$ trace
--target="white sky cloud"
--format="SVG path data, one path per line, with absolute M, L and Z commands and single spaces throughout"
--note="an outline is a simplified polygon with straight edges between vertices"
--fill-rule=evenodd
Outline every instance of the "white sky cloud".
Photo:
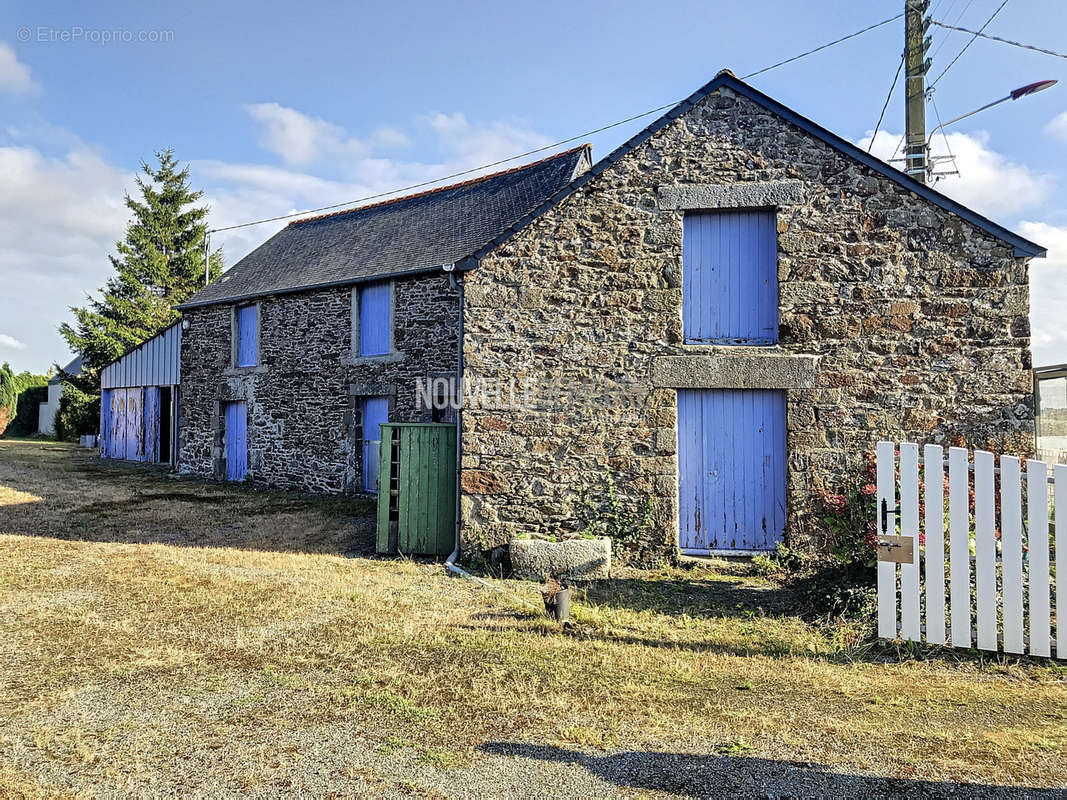
M 1053 136 L 1062 140 L 1067 141 L 1067 111 L 1063 111 L 1053 118 L 1045 127 L 1045 132 Z
M 430 127 L 440 138 L 442 143 L 462 161 L 487 163 L 550 144 L 552 139 L 521 125 L 498 121 L 485 126 L 477 126 L 470 123 L 463 113 L 446 114 L 437 112 L 424 118 Z
M 22 350 L 26 349 L 26 344 L 15 337 L 4 333 L 0 333 L 0 349 L 6 348 L 16 350 Z
M 320 118 L 310 116 L 274 102 L 245 105 L 245 109 L 254 120 L 261 125 L 260 142 L 265 149 L 280 156 L 285 163 L 293 165 L 306 165 L 337 157 L 345 158 L 361 156 L 369 152 L 369 146 L 357 138 L 348 136 L 343 128 Z
M 14 51 L 7 43 L 0 41 L 0 91 L 18 95 L 36 94 L 40 88 L 32 79 L 29 67 L 19 61 Z
M 1030 260 L 1032 345 L 1034 366 L 1067 363 L 1067 327 L 1064 323 L 1064 318 L 1067 313 L 1067 226 L 1056 226 L 1041 222 L 1023 221 L 1020 225 L 1020 234 L 1048 248 L 1047 258 Z
M 0 173 L 3 177 L 3 190 L 0 195 L 0 271 L 7 286 L 18 290 L 0 293 L 0 318 L 8 335 L 16 334 L 25 347 L 10 359 L 14 367 L 42 372 L 54 361 L 66 362 L 69 358 L 66 346 L 56 330 L 59 323 L 70 318 L 68 306 L 83 304 L 87 293 L 100 287 L 112 269 L 106 255 L 113 251 L 115 240 L 121 236 L 128 213 L 123 204 L 124 193 L 132 184 L 132 174 L 110 164 L 81 143 L 61 158 L 47 157 L 32 146 L 0 146 Z
M 947 146 L 944 138 L 939 135 L 934 138 L 931 149 L 933 157 L 946 156 L 951 150 L 959 174 L 945 177 L 935 184 L 936 189 L 978 212 L 993 218 L 1010 216 L 1041 205 L 1049 196 L 1051 181 L 1045 176 L 1036 174 L 1025 165 L 1014 163 L 989 146 L 989 136 L 982 131 L 975 134 L 949 133 Z M 871 153 L 886 161 L 901 155 L 896 149 L 901 140 L 901 134 L 879 131 Z M 856 144 L 865 150 L 872 139 L 867 135 Z M 951 162 L 946 161 L 939 164 L 939 169 L 951 169 Z

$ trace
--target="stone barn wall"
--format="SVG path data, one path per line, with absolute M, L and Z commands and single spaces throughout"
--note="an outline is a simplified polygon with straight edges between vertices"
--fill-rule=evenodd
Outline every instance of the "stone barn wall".
M 464 354 L 467 383 L 529 382 L 539 395 L 531 407 L 469 407 L 463 412 L 462 539 L 468 555 L 500 544 L 515 536 L 571 534 L 585 524 L 590 504 L 604 507 L 611 491 L 631 524 L 618 548 L 624 561 L 648 564 L 677 557 L 676 393 L 670 377 L 687 369 L 665 357 L 723 352 L 722 371 L 730 372 L 739 354 L 817 357 L 783 362 L 786 372 L 811 370 L 811 383 L 787 392 L 787 543 L 812 546 L 812 497 L 819 489 L 834 490 L 859 472 L 863 452 L 884 437 L 975 446 L 1026 453 L 1034 446 L 1026 265 L 1005 243 L 915 194 L 725 87 L 671 123 L 491 253 L 466 278 Z M 719 348 L 683 345 L 681 284 L 683 211 L 677 206 L 687 187 L 702 187 L 712 204 L 777 205 L 780 342 L 773 348 Z
M 352 357 L 352 287 L 345 287 L 273 296 L 259 300 L 259 364 L 251 368 L 231 367 L 231 320 L 233 303 L 186 310 L 189 327 L 182 338 L 182 381 L 180 403 L 180 472 L 221 480 L 225 473 L 221 404 L 228 400 L 246 400 L 248 407 L 249 471 L 256 485 L 320 493 L 356 491 L 362 486 L 362 396 L 390 395 L 390 421 L 431 422 L 431 410 L 416 408 L 416 378 L 455 377 L 458 345 L 458 294 L 444 273 L 394 280 L 394 353 L 384 356 Z

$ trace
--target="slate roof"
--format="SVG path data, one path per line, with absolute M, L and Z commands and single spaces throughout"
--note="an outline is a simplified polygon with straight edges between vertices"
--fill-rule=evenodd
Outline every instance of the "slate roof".
M 77 376 L 81 374 L 83 363 L 83 357 L 79 355 L 69 362 L 66 366 L 62 368 L 63 372 L 72 376 Z M 48 381 L 49 384 L 59 383 L 62 379 L 61 374 L 57 374 Z
M 364 280 L 422 272 L 458 262 L 484 245 L 570 182 L 590 157 L 590 145 L 583 145 L 535 162 L 502 172 L 363 207 L 294 221 L 258 247 L 179 308 L 190 308 L 302 290 L 357 283 Z
M 478 260 L 509 239 L 553 205 L 600 174 L 672 122 L 684 115 L 710 94 L 725 87 L 749 99 L 822 141 L 932 203 L 962 218 L 1011 246 L 1018 257 L 1045 257 L 1047 249 L 1011 231 L 928 186 L 919 182 L 740 80 L 731 71 L 724 69 L 711 81 L 675 106 L 573 180 L 509 228 L 486 243 L 477 251 L 456 265 L 459 270 L 469 270 L 477 266 Z

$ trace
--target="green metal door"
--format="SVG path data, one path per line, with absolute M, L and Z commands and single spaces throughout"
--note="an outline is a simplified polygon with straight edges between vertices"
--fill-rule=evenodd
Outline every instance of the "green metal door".
M 387 423 L 381 426 L 380 477 L 377 547 L 379 553 L 399 553 L 415 555 L 448 555 L 454 547 L 456 502 L 456 426 L 452 424 Z

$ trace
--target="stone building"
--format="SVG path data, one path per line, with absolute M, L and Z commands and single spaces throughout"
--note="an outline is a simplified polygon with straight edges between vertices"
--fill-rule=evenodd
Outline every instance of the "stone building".
M 417 381 L 456 377 L 459 351 L 460 304 L 452 266 L 530 212 L 589 166 L 589 150 L 583 146 L 521 168 L 353 210 L 292 222 L 181 307 L 185 324 L 181 350 L 182 400 L 179 411 L 180 471 L 205 477 L 252 481 L 255 485 L 323 493 L 375 491 L 377 460 L 376 435 L 380 422 L 455 421 L 455 410 L 442 402 L 435 407 L 417 403 Z
M 183 342 L 182 469 L 220 478 L 228 468 L 221 433 L 225 408 L 247 402 L 249 468 L 257 483 L 321 491 L 369 488 L 360 473 L 361 398 L 388 395 L 390 419 L 409 419 L 414 378 L 460 372 L 466 394 L 460 422 L 461 498 L 458 533 L 468 555 L 520 537 L 607 531 L 624 561 L 647 564 L 674 558 L 678 552 L 751 552 L 809 540 L 814 496 L 856 478 L 863 454 L 880 437 L 954 443 L 1027 453 L 1033 449 L 1033 400 L 1030 373 L 1027 262 L 1045 250 L 904 175 L 725 72 L 588 170 L 583 149 L 523 169 L 558 163 L 568 179 L 529 196 L 520 216 L 484 226 L 476 204 L 454 226 L 481 226 L 461 247 L 406 262 L 418 275 L 400 275 L 399 247 L 356 224 L 364 210 L 289 226 L 184 308 L 191 327 Z M 395 284 L 394 348 L 417 356 L 366 363 L 354 355 L 359 285 L 389 277 Z M 239 367 L 241 303 L 258 307 L 259 360 Z M 332 224 L 353 225 L 344 235 L 302 234 Z

